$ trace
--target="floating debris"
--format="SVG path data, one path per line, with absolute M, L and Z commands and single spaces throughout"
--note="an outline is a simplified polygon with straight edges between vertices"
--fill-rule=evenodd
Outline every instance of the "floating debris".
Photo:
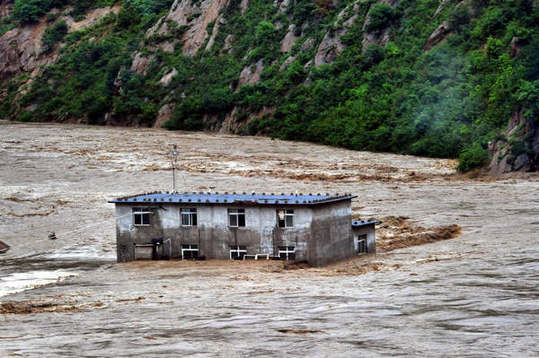
M 4 254 L 7 253 L 8 250 L 9 252 L 10 246 L 6 244 L 2 241 L 0 241 L 0 254 Z

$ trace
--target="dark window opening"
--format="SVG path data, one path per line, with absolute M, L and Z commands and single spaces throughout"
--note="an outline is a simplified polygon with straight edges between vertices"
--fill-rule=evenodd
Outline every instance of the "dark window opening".
M 366 253 L 367 253 L 367 235 L 360 235 L 359 237 L 358 235 L 357 247 L 357 251 L 359 254 Z
M 290 210 L 277 210 L 278 226 L 282 228 L 293 227 L 294 225 L 294 210 L 288 209 Z
M 180 209 L 181 221 L 181 225 L 184 226 L 197 226 L 197 209 L 195 208 L 182 208 Z
M 181 249 L 182 259 L 185 260 L 190 259 L 194 259 L 198 258 L 199 254 L 199 250 L 198 245 L 190 244 L 184 244 Z
M 133 215 L 133 222 L 135 226 L 149 226 L 150 224 L 150 216 L 153 212 L 149 209 L 145 208 L 134 208 L 132 209 Z
M 279 247 L 279 256 L 281 260 L 295 260 L 295 247 L 293 246 L 281 246 L 283 247 Z
M 228 209 L 229 221 L 229 226 L 232 227 L 245 227 L 245 209 Z
M 230 246 L 230 259 L 233 260 L 243 260 L 245 255 L 247 254 L 246 246 L 240 246 L 234 245 L 236 246 Z

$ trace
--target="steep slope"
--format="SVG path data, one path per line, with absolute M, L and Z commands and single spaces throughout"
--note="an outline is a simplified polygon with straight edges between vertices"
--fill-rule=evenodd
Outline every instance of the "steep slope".
M 136 0 L 84 2 L 33 0 L 16 0 L 11 10 L 8 2 L 2 5 L 0 72 L 2 84 L 0 116 L 18 120 L 71 121 L 102 124 L 161 126 L 172 129 L 208 130 L 275 136 L 280 138 L 306 140 L 357 149 L 399 152 L 440 157 L 460 157 L 460 170 L 467 171 L 491 161 L 492 172 L 537 169 L 538 70 L 539 46 L 537 1 L 525 0 L 494 1 L 418 0 L 275 0 L 271 2 L 259 0 Z M 102 13 L 101 21 L 76 28 L 68 19 L 72 16 L 95 18 Z M 25 6 L 38 6 L 32 11 L 21 11 Z

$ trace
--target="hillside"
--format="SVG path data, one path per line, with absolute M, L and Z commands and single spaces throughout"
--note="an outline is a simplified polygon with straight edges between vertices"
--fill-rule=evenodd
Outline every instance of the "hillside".
M 539 55 L 538 2 L 530 0 L 489 1 L 419 0 L 274 0 L 122 0 L 77 1 L 73 0 L 14 0 L 0 3 L 0 117 L 25 121 L 45 121 L 144 126 L 161 126 L 171 129 L 207 130 L 311 141 L 360 150 L 382 151 L 458 159 L 463 172 L 489 163 L 493 174 L 517 170 L 534 171 L 539 165 L 538 92 Z

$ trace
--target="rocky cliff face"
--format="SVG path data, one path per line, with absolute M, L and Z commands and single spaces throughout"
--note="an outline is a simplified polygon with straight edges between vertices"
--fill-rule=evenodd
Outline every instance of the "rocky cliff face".
M 133 53 L 130 71 L 143 75 L 147 74 L 148 67 L 159 51 L 172 53 L 179 47 L 185 56 L 193 56 L 199 51 L 210 51 L 221 31 L 226 32 L 227 16 L 226 12 L 231 0 L 175 0 L 166 15 L 160 18 L 145 34 L 140 50 Z M 328 30 L 320 41 L 306 34 L 309 24 L 297 25 L 291 21 L 284 36 L 279 39 L 281 53 L 287 56 L 298 42 L 302 44 L 300 51 L 308 51 L 315 46 L 315 53 L 312 60 L 305 65 L 306 69 L 312 64 L 316 67 L 334 62 L 346 47 L 341 40 L 353 26 L 360 22 L 364 31 L 370 17 L 360 18 L 359 9 L 362 2 L 357 0 L 343 7 L 331 24 L 332 28 Z M 41 43 L 44 31 L 49 25 L 44 17 L 39 23 L 18 26 L 0 37 L 0 80 L 4 81 L 15 76 L 28 73 L 35 77 L 41 68 L 55 62 L 58 56 L 57 51 L 46 55 L 41 54 Z M 69 9 L 63 11 L 61 18 L 65 20 L 69 26 L 69 32 L 79 31 L 93 26 L 110 13 L 118 14 L 121 8 L 119 5 L 91 10 L 83 20 L 77 22 L 67 14 Z M 252 63 L 247 63 L 238 75 L 238 86 L 257 84 L 266 65 L 262 59 Z M 385 30 L 382 34 L 363 33 L 363 50 L 369 44 L 386 45 L 390 38 L 389 31 Z M 291 20 L 295 2 L 291 0 L 274 0 L 273 5 L 278 14 L 286 15 Z M 220 54 L 229 53 L 233 49 L 235 34 L 228 32 L 220 50 Z M 165 88 L 178 72 L 175 68 L 167 71 L 159 81 Z M 163 123 L 163 118 L 168 118 L 173 104 L 165 103 L 161 107 L 158 123 Z M 0 5 L 0 14 L 4 17 L 8 16 L 12 4 L 4 3 Z M 249 9 L 250 4 L 248 0 L 242 0 L 239 6 L 241 14 L 245 14 Z M 298 57 L 293 55 L 288 57 L 280 66 L 281 72 Z M 337 8 L 339 1 L 320 2 L 329 8 Z M 397 0 L 378 0 L 396 7 Z M 238 110 L 231 110 L 227 116 L 229 122 Z M 225 124 L 223 128 L 234 127 Z M 207 31 L 210 24 L 212 31 Z M 274 25 L 279 26 L 279 20 Z
M 219 26 L 226 21 L 221 13 L 228 3 L 228 0 L 205 0 L 201 1 L 183 0 L 175 0 L 168 14 L 160 19 L 152 28 L 147 31 L 145 38 L 149 40 L 156 37 L 166 38 L 168 39 L 159 43 L 155 46 L 149 46 L 150 50 L 154 51 L 158 49 L 168 52 L 173 52 L 177 46 L 181 46 L 183 54 L 187 56 L 193 56 L 203 45 L 210 35 L 210 39 L 204 49 L 208 50 L 211 49 L 219 30 Z M 149 64 L 154 57 L 153 55 L 144 55 L 138 51 L 134 56 L 134 58 L 131 70 L 135 72 L 145 74 Z M 212 33 L 209 35 L 207 30 L 210 23 L 213 23 Z M 173 35 L 178 33 L 178 29 L 184 30 L 180 38 Z
M 505 132 L 495 141 L 489 144 L 489 149 L 492 159 L 489 165 L 490 173 L 496 176 L 506 173 L 517 171 L 534 172 L 539 169 L 539 129 L 534 120 L 523 116 L 522 111 L 516 111 L 513 115 L 508 124 Z
M 470 144 L 454 140 L 454 133 L 466 133 L 478 116 L 470 107 L 489 103 L 489 90 L 475 91 L 484 97 L 471 104 L 465 101 L 473 95 L 469 91 L 487 78 L 471 78 L 476 73 L 468 68 L 471 62 L 461 34 L 474 37 L 474 55 L 497 56 L 510 52 L 512 62 L 523 56 L 533 58 L 525 48 L 533 43 L 535 28 L 526 28 L 531 21 L 522 21 L 522 29 L 514 30 L 519 18 L 512 19 L 511 29 L 494 21 L 516 6 L 481 4 L 467 0 L 447 0 L 415 2 L 394 0 L 177 0 L 118 2 L 113 7 L 89 8 L 85 16 L 71 17 L 71 10 L 77 3 L 72 0 L 61 0 L 62 9 L 49 9 L 37 22 L 21 24 L 10 20 L 11 2 L 0 3 L 0 117 L 25 120 L 68 120 L 103 124 L 136 125 L 274 135 L 284 138 L 310 140 L 360 149 L 395 151 L 424 155 L 457 157 L 459 148 Z M 493 173 L 536 168 L 536 128 L 516 113 L 503 138 L 491 145 Z M 52 51 L 42 51 L 43 35 L 60 19 L 68 25 L 69 41 L 56 41 Z M 500 62 L 488 76 L 494 76 L 505 63 Z M 518 1 L 530 14 L 529 0 Z M 484 67 L 498 58 L 473 63 Z M 53 66 L 54 74 L 44 71 Z
M 32 78 L 39 74 L 39 69 L 55 62 L 58 56 L 58 49 L 50 53 L 42 54 L 42 41 L 45 30 L 51 25 L 46 18 L 42 18 L 38 23 L 20 25 L 0 36 L 0 83 L 15 76 L 27 74 Z M 64 20 L 68 26 L 68 32 L 80 31 L 95 25 L 107 15 L 119 12 L 120 6 L 114 6 L 112 7 L 100 8 L 91 10 L 84 19 L 77 21 L 67 14 L 69 11 L 69 8 L 58 15 L 59 19 Z M 1 5 L 0 10 L 7 17 L 9 13 L 7 5 Z M 50 13 L 54 14 L 59 11 L 54 10 Z
M 45 65 L 54 61 L 54 56 L 40 56 L 41 46 L 41 39 L 47 26 L 46 21 L 41 21 L 39 24 L 17 27 L 7 32 L 0 37 L 0 81 L 5 80 L 17 75 L 25 73 L 33 73 L 36 68 L 41 65 Z
M 5 18 L 9 16 L 12 8 L 14 4 L 8 1 L 2 1 L 0 4 L 0 16 L 1 18 Z

